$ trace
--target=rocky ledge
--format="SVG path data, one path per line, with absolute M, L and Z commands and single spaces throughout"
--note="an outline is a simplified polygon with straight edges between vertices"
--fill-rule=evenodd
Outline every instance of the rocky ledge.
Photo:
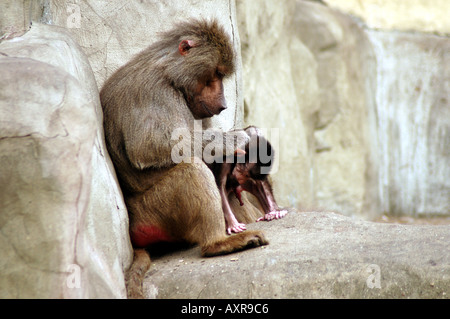
M 450 298 L 450 226 L 412 225 L 386 224 L 357 220 L 330 212 L 298 212 L 288 214 L 285 218 L 277 221 L 252 223 L 248 229 L 264 229 L 270 245 L 230 255 L 211 258 L 201 258 L 199 247 L 177 250 L 161 256 L 152 255 L 153 262 L 144 282 L 144 288 L 147 298 L 368 298 Z

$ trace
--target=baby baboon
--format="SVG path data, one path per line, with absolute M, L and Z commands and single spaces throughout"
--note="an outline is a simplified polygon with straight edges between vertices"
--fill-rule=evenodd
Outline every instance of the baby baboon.
M 162 34 L 160 40 L 154 43 L 116 71 L 105 83 L 100 93 L 104 117 L 104 128 L 107 147 L 115 167 L 129 214 L 131 240 L 135 248 L 142 248 L 159 241 L 181 241 L 200 244 L 202 256 L 211 256 L 228 253 L 268 243 L 261 231 L 247 231 L 231 236 L 226 236 L 221 200 L 212 172 L 201 160 L 188 163 L 175 164 L 171 157 L 171 151 L 176 142 L 170 138 L 175 129 L 185 128 L 192 135 L 194 120 L 208 118 L 219 113 L 226 108 L 222 80 L 234 72 L 234 52 L 229 39 L 224 30 L 216 21 L 191 20 L 179 24 L 173 29 Z M 141 281 L 132 276 L 143 276 L 149 265 L 149 260 L 142 249 L 135 254 L 135 260 L 128 278 L 130 297 L 140 297 L 142 293 L 139 287 L 130 287 Z
M 243 130 L 249 135 L 250 139 L 245 145 L 243 149 L 237 148 L 234 154 L 228 155 L 218 155 L 222 157 L 209 165 L 215 177 L 218 186 L 222 201 L 222 205 L 228 234 L 244 231 L 246 227 L 244 223 L 240 223 L 236 218 L 232 210 L 229 200 L 229 195 L 232 191 L 239 201 L 241 206 L 244 205 L 241 195 L 241 191 L 247 191 L 254 195 L 258 200 L 265 214 L 265 215 L 257 220 L 269 220 L 282 218 L 287 214 L 287 210 L 280 209 L 275 200 L 271 185 L 268 179 L 269 173 L 274 161 L 274 152 L 270 143 L 259 133 L 257 128 L 251 126 Z

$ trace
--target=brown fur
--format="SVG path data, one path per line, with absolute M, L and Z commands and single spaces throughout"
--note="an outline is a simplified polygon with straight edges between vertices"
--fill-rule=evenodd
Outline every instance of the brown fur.
M 225 236 L 225 226 L 219 193 L 212 173 L 204 163 L 172 163 L 171 150 L 177 141 L 170 140 L 174 129 L 185 128 L 192 134 L 194 120 L 207 118 L 220 113 L 225 107 L 222 79 L 234 71 L 234 53 L 230 42 L 222 27 L 215 21 L 192 20 L 181 24 L 169 31 L 162 34 L 160 40 L 151 45 L 114 73 L 105 83 L 100 93 L 104 116 L 104 127 L 107 147 L 113 161 L 124 196 L 130 219 L 130 234 L 132 241 L 139 235 L 137 228 L 142 225 L 156 227 L 173 240 L 200 244 L 203 256 L 214 256 L 266 244 L 268 243 L 260 231 L 247 232 L 231 236 Z M 141 284 L 145 271 L 150 263 L 149 258 L 144 258 L 145 250 L 141 249 L 135 253 L 135 259 L 127 277 L 129 296 L 142 296 Z M 258 210 L 247 202 L 247 207 L 240 208 L 236 216 L 248 220 Z M 224 143 L 232 142 L 224 139 Z

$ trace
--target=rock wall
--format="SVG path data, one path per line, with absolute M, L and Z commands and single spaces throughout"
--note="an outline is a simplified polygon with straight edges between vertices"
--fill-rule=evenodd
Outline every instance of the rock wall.
M 126 297 L 123 270 L 129 266 L 132 256 L 131 247 L 128 235 L 128 222 L 126 210 L 116 179 L 113 167 L 105 148 L 102 126 L 102 113 L 96 84 L 88 60 L 76 43 L 64 29 L 35 23 L 29 32 L 19 38 L 4 42 L 0 46 L 1 79 L 0 122 L 0 152 L 3 164 L 1 168 L 1 213 L 2 244 L 0 250 L 1 259 L 0 296 L 4 298 L 39 298 Z
M 359 20 L 317 2 L 304 1 L 282 2 L 266 0 L 257 2 L 237 1 L 238 18 L 242 44 L 244 90 L 245 122 L 263 127 L 280 129 L 280 137 L 278 150 L 279 170 L 273 177 L 277 196 L 283 204 L 301 208 L 320 208 L 371 219 L 383 213 L 416 215 L 449 214 L 450 210 L 450 158 L 448 153 L 450 125 L 448 98 L 448 84 L 450 79 L 448 46 L 450 41 L 449 37 L 424 34 L 412 34 L 396 31 L 377 31 L 369 28 Z
M 377 197 L 371 184 L 376 183 L 377 170 L 374 149 L 370 144 L 373 115 L 371 84 L 367 76 L 373 69 L 374 54 L 364 33 L 353 20 L 322 5 L 303 1 L 279 3 L 268 0 L 256 3 L 244 1 L 238 1 L 239 29 L 241 33 L 246 114 L 245 121 L 263 127 L 280 128 L 280 142 L 279 153 L 280 169 L 273 177 L 277 196 L 283 204 L 301 208 L 321 207 L 349 214 L 374 214 L 378 211 Z
M 368 29 L 367 33 L 374 48 L 377 57 L 376 90 L 377 133 L 379 149 L 379 193 L 382 210 L 397 215 L 404 213 L 413 215 L 450 214 L 450 95 L 450 41 L 448 37 L 420 34 L 407 34 L 399 32 L 373 31 Z

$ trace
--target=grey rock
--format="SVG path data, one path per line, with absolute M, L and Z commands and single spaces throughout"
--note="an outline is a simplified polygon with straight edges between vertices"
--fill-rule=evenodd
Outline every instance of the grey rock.
M 30 31 L 21 37 L 0 44 L 0 115 L 0 156 L 2 160 L 1 173 L 0 227 L 2 244 L 0 248 L 0 296 L 4 298 L 69 298 L 126 297 L 123 273 L 131 263 L 132 253 L 128 232 L 128 217 L 112 164 L 105 147 L 102 126 L 102 113 L 96 84 L 88 60 L 76 43 L 63 28 L 34 23 Z
M 304 210 L 325 209 L 339 212 L 348 216 L 363 216 L 368 219 L 374 219 L 384 213 L 415 216 L 448 215 L 450 211 L 450 121 L 449 108 L 450 58 L 450 37 L 417 32 L 381 31 L 368 28 L 362 21 L 317 2 L 301 1 L 276 2 L 269 0 L 255 1 L 237 1 L 238 20 L 242 46 L 244 89 L 245 122 L 271 130 L 278 129 L 280 133 L 270 142 L 274 142 L 280 167 L 273 176 L 276 195 L 282 204 Z M 387 13 L 391 15 L 396 4 L 381 1 Z M 408 8 L 415 12 L 426 5 L 422 1 L 416 8 Z M 427 12 L 432 14 L 437 9 L 430 5 Z
M 229 298 L 233 299 L 246 298 L 450 298 L 450 226 L 429 226 L 386 224 L 364 221 L 329 212 L 293 212 L 280 220 L 250 224 L 248 229 L 263 229 L 270 243 L 268 246 L 252 249 L 238 253 L 209 259 L 201 258 L 198 247 L 173 252 L 154 259 L 144 283 L 144 287 L 148 298 Z

